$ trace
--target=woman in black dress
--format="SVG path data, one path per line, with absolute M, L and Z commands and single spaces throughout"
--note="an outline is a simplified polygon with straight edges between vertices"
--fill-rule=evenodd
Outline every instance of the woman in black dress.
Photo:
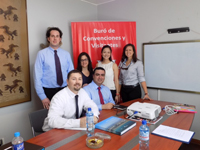
M 89 56 L 86 52 L 83 52 L 79 54 L 78 59 L 78 63 L 77 70 L 81 71 L 83 79 L 83 87 L 90 83 L 93 79 L 93 70 L 91 60 Z

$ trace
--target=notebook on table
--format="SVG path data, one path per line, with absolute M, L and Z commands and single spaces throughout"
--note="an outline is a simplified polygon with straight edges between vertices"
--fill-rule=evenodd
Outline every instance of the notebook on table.
M 110 132 L 115 134 L 122 135 L 126 132 L 132 128 L 136 125 L 136 122 L 135 122 L 131 120 L 124 119 L 112 116 L 113 117 L 110 117 L 100 122 L 95 125 L 95 128 L 98 129 Z
M 191 140 L 195 133 L 192 131 L 185 130 L 176 128 L 163 125 L 159 125 L 152 133 L 152 134 L 157 135 L 162 137 L 171 139 L 179 141 L 185 143 L 189 144 Z

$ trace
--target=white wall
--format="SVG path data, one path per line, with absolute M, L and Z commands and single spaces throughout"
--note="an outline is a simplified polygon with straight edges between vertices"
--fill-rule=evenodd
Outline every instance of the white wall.
M 10 142 L 14 136 L 14 132 L 18 131 L 21 132 L 22 137 L 26 140 L 32 138 L 32 135 L 29 121 L 28 114 L 34 110 L 42 108 L 42 104 L 40 100 L 37 96 L 33 85 L 33 81 L 32 72 L 37 52 L 40 50 L 40 43 L 45 43 L 46 41 L 45 37 L 46 29 L 51 26 L 56 26 L 60 28 L 63 32 L 63 37 L 62 41 L 63 43 L 62 48 L 72 53 L 71 30 L 71 21 L 97 21 L 97 7 L 83 2 L 79 0 L 27 0 L 27 7 L 28 27 L 29 49 L 30 72 L 31 78 L 30 76 L 31 82 L 31 101 L 19 104 L 6 107 L 0 108 L 0 138 L 4 138 L 6 143 Z
M 108 4 L 98 6 L 98 20 L 111 21 L 109 20 L 118 21 L 136 21 L 137 33 L 137 44 L 138 58 L 142 60 L 142 43 L 154 42 L 169 41 L 200 40 L 200 10 L 199 8 L 200 4 L 200 0 L 161 0 L 124 0 L 115 0 L 114 2 L 106 3 Z M 196 132 L 194 138 L 200 140 L 200 132 L 199 128 L 200 122 L 199 117 L 200 119 L 200 95 L 198 94 L 170 91 L 160 90 L 160 100 L 181 103 L 191 104 L 196 106 L 198 112 L 195 116 L 191 129 Z M 191 31 L 188 33 L 168 34 L 166 29 L 173 28 L 178 28 L 180 27 L 189 27 Z M 158 99 L 158 90 L 149 89 L 150 96 L 154 99 Z M 165 56 L 170 57 L 171 56 Z

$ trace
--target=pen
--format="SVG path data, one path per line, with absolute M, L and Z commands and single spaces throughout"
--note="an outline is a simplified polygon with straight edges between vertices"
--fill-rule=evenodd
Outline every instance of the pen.
M 8 150 L 12 148 L 12 146 L 10 146 L 6 148 L 3 150 Z

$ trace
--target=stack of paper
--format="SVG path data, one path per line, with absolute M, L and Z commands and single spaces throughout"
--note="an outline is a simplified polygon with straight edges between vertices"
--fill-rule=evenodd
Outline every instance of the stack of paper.
M 153 134 L 168 138 L 179 141 L 189 144 L 191 139 L 194 135 L 194 132 L 192 131 L 185 130 L 171 127 L 163 125 L 159 125 L 152 133 Z

